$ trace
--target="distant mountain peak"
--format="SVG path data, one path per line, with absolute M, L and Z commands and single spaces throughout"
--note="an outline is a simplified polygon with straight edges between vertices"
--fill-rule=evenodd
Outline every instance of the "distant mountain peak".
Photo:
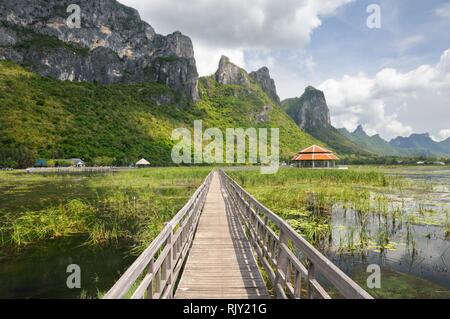
M 224 65 L 228 63 L 232 63 L 229 57 L 228 57 L 224 55 L 222 55 L 219 62 L 219 69 L 221 65 Z
M 263 67 L 256 71 L 250 73 L 250 77 L 261 86 L 261 87 L 273 101 L 279 103 L 281 102 L 279 97 L 277 93 L 277 89 L 275 83 L 275 81 L 271 78 L 269 69 L 265 66 L 263 66 Z
M 227 56 L 222 55 L 217 72 L 215 74 L 216 81 L 222 84 L 249 85 L 252 81 L 259 85 L 261 88 L 269 97 L 271 99 L 277 103 L 280 103 L 280 99 L 277 93 L 275 82 L 270 76 L 270 72 L 268 68 L 264 66 L 256 71 L 249 73 L 247 71 L 233 63 L 230 60 Z
M 331 127 L 331 120 L 330 111 L 327 104 L 324 93 L 322 91 L 318 90 L 311 86 L 308 86 L 301 97 L 289 100 L 287 100 L 287 104 L 290 104 L 286 111 L 294 120 L 301 129 L 311 132 L 318 129 Z
M 250 80 L 249 76 L 245 70 L 230 61 L 228 57 L 224 55 L 220 58 L 218 69 L 215 74 L 216 81 L 221 84 L 228 85 L 232 84 L 239 85 L 249 84 Z
M 324 92 L 317 89 L 312 86 L 305 87 L 305 90 L 301 97 L 288 99 L 282 102 L 282 107 L 301 129 L 307 132 L 331 146 L 335 151 L 347 154 L 369 154 L 360 148 L 353 142 L 346 137 L 345 134 L 341 134 L 337 129 L 332 126 L 330 112 L 325 96 Z
M 363 125 L 359 124 L 361 125 L 358 125 L 358 126 L 354 132 L 355 133 L 362 133 L 366 135 L 367 135 L 367 134 L 364 129 Z
M 321 91 L 310 85 L 305 88 L 305 92 L 307 92 L 316 91 L 321 92 Z
M 429 133 L 415 133 L 407 137 L 402 137 L 400 136 L 391 140 L 390 144 L 401 150 L 404 154 L 414 156 L 439 156 L 450 155 L 450 149 L 447 147 L 445 142 L 441 142 L 441 143 L 434 141 Z

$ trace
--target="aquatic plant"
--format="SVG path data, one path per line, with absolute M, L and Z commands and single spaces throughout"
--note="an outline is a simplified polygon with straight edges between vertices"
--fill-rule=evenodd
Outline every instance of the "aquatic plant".
M 11 250 L 23 248 L 36 243 L 67 236 L 87 234 L 86 244 L 94 246 L 116 245 L 121 241 L 128 241 L 133 247 L 133 252 L 137 253 L 143 250 L 157 235 L 165 223 L 173 217 L 200 184 L 209 172 L 211 168 L 165 168 L 163 169 L 133 170 L 112 174 L 99 175 L 88 178 L 86 184 L 73 187 L 86 187 L 94 193 L 84 199 L 76 198 L 38 210 L 27 210 L 20 212 L 9 211 L 0 214 L 0 245 Z M 58 180 L 60 176 L 55 175 L 36 178 L 41 181 Z M 15 179 L 24 179 L 29 178 L 34 181 L 34 176 L 11 175 Z

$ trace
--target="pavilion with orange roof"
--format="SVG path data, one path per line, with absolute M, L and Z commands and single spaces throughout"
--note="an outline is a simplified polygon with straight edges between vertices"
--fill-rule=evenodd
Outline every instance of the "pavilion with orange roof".
M 340 159 L 329 150 L 319 146 L 315 145 L 307 148 L 299 152 L 292 160 L 297 163 L 297 167 L 312 168 L 326 168 L 335 167 L 336 161 Z

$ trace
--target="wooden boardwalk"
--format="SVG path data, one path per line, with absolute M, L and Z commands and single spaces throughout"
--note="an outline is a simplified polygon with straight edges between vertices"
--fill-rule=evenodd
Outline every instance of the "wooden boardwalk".
M 185 205 L 105 295 L 103 299 L 123 299 L 131 294 L 131 299 L 265 299 L 270 297 L 255 259 L 256 255 L 277 298 L 311 298 L 327 299 L 331 298 L 317 278 L 318 273 L 329 282 L 341 296 L 351 299 L 374 299 L 370 295 L 295 231 L 289 224 L 262 204 L 222 170 L 211 172 Z
M 265 283 L 262 278 L 250 246 L 238 218 L 224 198 L 224 192 L 217 171 L 212 178 L 210 189 L 206 199 L 205 205 L 187 262 L 174 298 L 183 299 L 253 299 L 269 298 Z

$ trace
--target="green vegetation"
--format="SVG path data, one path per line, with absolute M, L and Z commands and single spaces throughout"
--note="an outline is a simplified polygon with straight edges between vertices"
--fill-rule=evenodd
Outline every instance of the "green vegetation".
M 443 259 L 450 237 L 449 233 L 450 207 L 448 201 L 441 196 L 450 192 L 448 186 L 449 170 L 435 167 L 433 171 L 428 168 L 369 167 L 368 166 L 346 170 L 334 170 L 282 169 L 275 175 L 265 176 L 256 171 L 229 171 L 230 175 L 266 206 L 286 220 L 294 229 L 351 276 L 356 281 L 364 288 L 368 276 L 365 268 L 361 273 L 357 272 L 358 265 L 365 267 L 380 260 L 390 260 L 384 265 L 389 268 L 382 271 L 382 289 L 367 291 L 377 298 L 450 298 L 446 273 L 435 269 L 446 269 Z M 428 281 L 429 276 L 442 279 L 434 282 Z M 416 260 L 425 260 L 419 267 L 415 264 Z
M 376 187 L 385 188 L 394 187 L 400 181 L 388 177 L 380 171 L 361 169 L 356 169 L 347 171 L 343 170 L 282 169 L 275 175 L 262 175 L 255 171 L 234 171 L 229 173 L 241 185 L 242 185 L 259 200 L 287 221 L 295 229 L 312 243 L 318 243 L 330 234 L 331 227 L 330 223 L 331 211 L 334 204 L 340 202 L 358 211 L 368 211 L 371 199 L 370 188 Z
M 26 31 L 21 31 L 24 35 L 21 41 L 17 43 L 15 47 L 18 49 L 31 50 L 54 50 L 60 48 L 71 50 L 73 52 L 86 57 L 89 53 L 89 48 L 86 48 L 66 43 L 61 41 L 56 37 L 33 33 Z
M 349 132 L 347 129 L 343 128 L 338 130 L 341 134 L 356 144 L 363 149 L 370 153 L 379 155 L 384 156 L 397 156 L 401 155 L 399 151 L 394 148 L 391 144 L 384 140 L 378 135 L 372 136 L 368 136 L 360 125 L 357 130 L 353 132 Z
M 85 244 L 96 246 L 117 244 L 126 241 L 137 252 L 142 251 L 162 229 L 163 225 L 174 216 L 204 179 L 210 170 L 206 168 L 167 168 L 158 169 L 135 170 L 111 174 L 94 176 L 86 179 L 85 184 L 77 184 L 77 179 L 57 175 L 43 176 L 4 172 L 0 174 L 0 188 L 15 186 L 15 191 L 2 195 L 0 200 L 5 201 L 17 192 L 27 192 L 27 188 L 21 190 L 19 185 L 33 185 L 37 183 L 42 185 L 62 182 L 64 188 L 69 187 L 68 193 L 79 191 L 92 194 L 81 197 L 68 195 L 69 199 L 58 204 L 53 203 L 39 209 L 27 209 L 19 210 L 0 206 L 4 210 L 0 216 L 0 246 L 11 251 L 58 238 L 79 235 L 87 235 Z
M 289 159 L 302 148 L 319 142 L 307 134 L 299 130 L 279 106 L 275 105 L 258 86 L 244 87 L 217 84 L 212 78 L 200 79 L 199 88 L 202 98 L 195 106 L 184 106 L 173 91 L 164 85 L 155 83 L 133 84 L 117 84 L 105 86 L 91 83 L 78 83 L 64 82 L 42 77 L 12 63 L 2 61 L 0 65 L 0 111 L 2 115 L 0 119 L 0 167 L 28 167 L 34 165 L 36 159 L 81 158 L 89 164 L 111 162 L 115 165 L 128 165 L 143 157 L 155 165 L 171 165 L 171 150 L 174 144 L 171 138 L 172 129 L 183 127 L 192 129 L 194 120 L 203 119 L 205 128 L 214 127 L 224 129 L 228 127 L 271 127 L 280 128 L 281 152 L 283 159 Z M 173 101 L 169 104 L 159 105 L 159 99 Z
M 344 136 L 335 128 L 327 123 L 321 123 L 320 125 L 316 123 L 307 123 L 305 126 L 305 130 L 314 137 L 330 146 L 332 149 L 340 154 L 349 154 L 368 155 L 369 153 L 352 141 Z M 300 98 L 293 98 L 282 101 L 282 107 L 289 116 L 294 119 L 298 117 L 300 110 L 305 107 L 304 105 L 309 103 L 309 100 L 315 100 L 316 91 L 305 92 Z M 318 117 L 318 114 L 313 113 L 318 111 L 315 109 L 307 108 L 303 110 L 306 114 L 303 115 L 305 121 L 310 121 Z
M 388 269 L 382 269 L 381 285 L 381 289 L 367 289 L 367 272 L 363 271 L 359 272 L 353 277 L 355 281 L 368 291 L 374 298 L 381 299 L 450 299 L 450 292 L 444 288 L 431 282 L 425 280 L 408 274 L 395 272 Z
M 443 227 L 442 237 L 446 237 L 445 233 L 448 226 L 449 210 L 434 204 L 432 199 L 427 198 L 426 194 L 433 190 L 433 185 L 424 181 L 414 181 L 387 175 L 380 169 L 373 168 L 353 168 L 349 170 L 330 170 L 282 169 L 275 175 L 262 175 L 255 171 L 233 171 L 229 174 L 258 199 L 279 215 L 310 242 L 317 245 L 322 249 L 331 249 L 341 254 L 346 253 L 391 250 L 395 250 L 397 244 L 392 239 L 388 229 L 401 219 L 407 225 L 405 242 L 414 246 L 414 242 L 409 240 L 412 225 L 425 225 Z M 377 232 L 367 230 L 370 219 L 377 220 Z M 327 240 L 334 231 L 338 243 L 329 247 Z M 356 219 L 346 220 L 352 216 Z M 334 225 L 331 219 L 334 218 Z
M 385 156 L 381 157 L 376 155 L 344 155 L 346 154 L 340 156 L 339 164 L 354 165 L 392 165 L 399 166 L 412 165 L 417 166 L 417 162 L 423 162 L 426 166 L 433 165 L 437 165 L 434 163 L 440 162 L 450 166 L 450 158 L 444 157 L 443 158 L 437 157 L 411 157 L 389 156 Z
M 153 240 L 160 232 L 166 223 L 182 208 L 210 171 L 210 168 L 161 168 L 159 169 L 140 169 L 101 174 L 64 174 L 42 175 L 0 171 L 0 257 L 2 264 L 0 271 L 0 298 L 98 298 L 108 291 L 137 257 Z M 67 289 L 66 282 L 67 277 L 66 266 L 75 263 L 82 268 L 82 290 Z
M 40 51 L 49 51 L 59 49 L 64 49 L 69 50 L 73 52 L 82 56 L 87 56 L 89 53 L 89 48 L 74 44 L 66 43 L 60 40 L 55 36 L 53 36 L 37 33 L 25 28 L 19 27 L 15 25 L 6 22 L 0 21 L 0 25 L 4 26 L 10 29 L 15 31 L 19 39 L 15 46 L 16 49 L 21 50 L 21 49 L 29 51 L 29 50 Z M 62 14 L 65 15 L 66 13 Z

